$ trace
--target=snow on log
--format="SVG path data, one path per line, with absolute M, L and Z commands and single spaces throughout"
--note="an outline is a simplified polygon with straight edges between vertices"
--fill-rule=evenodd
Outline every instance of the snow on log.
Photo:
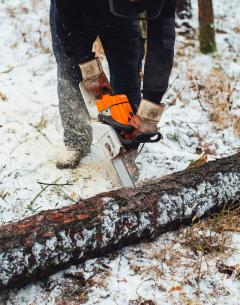
M 217 160 L 196 168 L 186 170 L 149 183 L 135 189 L 123 189 L 102 194 L 86 200 L 82 200 L 76 204 L 57 210 L 45 211 L 21 221 L 0 227 L 0 290 L 22 286 L 32 281 L 39 280 L 73 264 L 104 254 L 127 245 L 143 241 L 148 241 L 166 231 L 178 229 L 181 224 L 191 223 L 192 217 L 200 217 L 213 209 L 219 209 L 225 204 L 237 198 L 240 190 L 240 153 L 230 157 Z

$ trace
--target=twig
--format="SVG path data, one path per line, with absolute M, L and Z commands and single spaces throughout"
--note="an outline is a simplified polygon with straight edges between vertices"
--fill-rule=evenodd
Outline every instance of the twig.
M 43 188 L 42 189 L 31 201 L 28 206 L 29 207 L 33 206 L 32 205 L 41 194 L 51 185 L 47 185 Z M 53 183 L 53 184 L 57 182 L 62 178 L 60 177 L 56 179 Z
M 14 66 L 9 66 L 6 70 L 0 71 L 0 74 L 6 74 L 10 72 L 14 69 Z
M 38 128 L 31 123 L 29 125 L 32 127 L 38 132 L 46 139 L 49 144 L 51 144 L 51 142 L 48 138 L 45 133 L 44 133 Z
M 139 298 L 141 298 L 140 293 L 139 295 L 138 290 L 142 284 L 143 284 L 150 281 L 156 281 L 152 278 L 148 278 L 150 279 L 147 279 L 141 282 L 138 286 L 136 290 L 136 292 Z
M 140 155 L 143 150 L 145 146 L 145 143 L 143 143 L 138 153 L 137 152 L 137 157 L 136 158 Z
M 14 66 L 10 66 L 6 67 L 6 70 L 0 71 L 0 74 L 6 74 L 10 72 L 14 69 L 19 67 L 24 66 L 28 63 L 25 62 Z
M 179 75 L 177 75 L 172 82 L 168 87 L 166 92 L 164 93 L 163 97 L 167 96 L 166 95 L 173 86 L 175 82 L 179 77 Z
M 186 87 L 183 87 L 178 94 L 171 104 L 168 105 L 165 109 L 165 111 L 172 106 L 175 105 L 175 104 L 177 100 L 181 95 L 185 88 Z
M 200 105 L 200 106 L 205 113 L 207 111 L 203 105 L 202 104 L 200 92 L 198 85 L 197 86 L 198 94 L 197 95 L 197 99 Z
M 53 183 L 49 183 L 39 182 L 40 181 L 36 182 L 40 185 L 51 186 L 71 186 L 74 184 L 66 183 L 61 184 Z
M 184 86 L 180 91 L 176 97 L 174 101 L 176 101 L 181 95 L 185 88 Z
M 225 38 L 225 41 L 228 43 L 230 50 L 236 53 L 237 53 L 237 52 L 234 47 L 232 43 L 230 42 L 228 38 Z
M 196 280 L 197 284 L 197 288 L 196 295 L 199 296 L 200 294 L 200 281 L 202 266 L 202 260 L 203 256 L 201 254 L 199 267 L 198 274 Z
M 64 197 L 65 196 L 70 200 L 75 203 L 77 203 L 75 202 L 77 201 L 72 198 L 65 192 L 57 185 L 56 184 L 56 188 L 62 193 L 63 193 Z
M 116 305 L 119 305 L 116 300 L 117 293 L 115 294 L 113 299 Z
M 15 145 L 11 151 L 10 150 L 10 155 L 21 145 L 31 140 L 38 139 L 38 137 L 30 137 L 32 138 L 27 138 L 24 140 L 20 142 L 16 145 Z
M 194 132 L 196 136 L 199 136 L 199 131 L 196 131 L 190 124 L 186 123 L 187 126 Z

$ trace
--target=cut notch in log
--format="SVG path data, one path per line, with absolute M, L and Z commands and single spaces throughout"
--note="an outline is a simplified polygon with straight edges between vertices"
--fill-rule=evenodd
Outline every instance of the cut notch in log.
M 202 216 L 213 209 L 218 209 L 228 202 L 235 199 L 239 195 L 240 185 L 240 153 L 227 158 L 220 159 L 199 167 L 174 174 L 159 180 L 150 182 L 144 186 L 134 189 L 123 189 L 102 194 L 62 209 L 45 211 L 21 221 L 0 227 L 0 290 L 22 286 L 32 281 L 41 279 L 57 271 L 76 263 L 82 262 L 92 257 L 96 257 L 131 244 L 152 239 L 162 233 L 179 228 L 180 224 L 191 223 L 193 218 Z

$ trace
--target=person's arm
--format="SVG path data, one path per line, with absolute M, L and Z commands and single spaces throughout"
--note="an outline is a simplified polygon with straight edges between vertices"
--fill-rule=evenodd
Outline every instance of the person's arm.
M 174 56 L 175 34 L 175 15 L 177 0 L 167 0 L 164 5 L 160 16 L 156 19 L 148 21 L 148 28 L 147 51 L 144 75 L 143 94 L 143 98 L 151 101 L 158 104 L 161 102 L 162 97 L 168 88 L 169 78 L 172 69 Z

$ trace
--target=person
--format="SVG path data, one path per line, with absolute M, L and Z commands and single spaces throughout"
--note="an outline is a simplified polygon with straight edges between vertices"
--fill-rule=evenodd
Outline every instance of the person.
M 53 51 L 57 64 L 57 82 L 60 114 L 64 131 L 64 139 L 66 151 L 56 165 L 60 169 L 77 167 L 83 157 L 89 153 L 92 140 L 92 131 L 88 112 L 79 88 L 79 83 L 83 80 L 85 88 L 100 98 L 102 88 L 109 90 L 114 94 L 124 94 L 128 97 L 135 114 L 133 122 L 139 130 L 148 131 L 155 130 L 164 108 L 162 98 L 168 87 L 169 77 L 173 66 L 175 38 L 175 13 L 177 0 L 91 0 L 85 1 L 67 0 L 51 0 L 50 15 L 50 21 Z M 99 61 L 92 49 L 97 36 L 100 38 L 109 66 L 111 88 L 109 88 L 107 80 Z M 144 70 L 143 87 L 141 92 L 141 74 L 145 40 L 142 35 L 139 17 L 141 13 L 146 13 L 147 18 L 147 51 Z

